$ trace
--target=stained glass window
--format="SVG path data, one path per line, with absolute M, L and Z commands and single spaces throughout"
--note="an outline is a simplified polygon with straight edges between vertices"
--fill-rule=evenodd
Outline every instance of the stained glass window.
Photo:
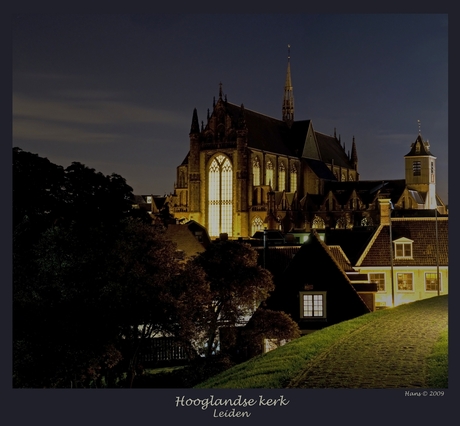
M 255 186 L 259 186 L 260 184 L 260 163 L 258 157 L 255 157 L 253 161 L 253 185 Z
M 230 237 L 232 234 L 232 218 L 233 196 L 233 178 L 232 167 L 228 158 L 223 155 L 219 155 L 213 159 L 209 168 L 208 179 L 208 231 L 211 236 L 218 236 L 222 233 L 227 233 Z
M 273 189 L 274 186 L 274 183 L 273 178 L 274 174 L 273 165 L 271 161 L 269 159 L 266 164 L 266 179 L 265 183 L 266 185 L 270 185 Z
M 284 163 L 281 162 L 279 165 L 278 176 L 278 190 L 280 191 L 284 191 L 286 188 L 286 175 Z
M 294 165 L 291 167 L 290 178 L 290 192 L 295 192 L 297 189 L 297 170 L 295 166 Z

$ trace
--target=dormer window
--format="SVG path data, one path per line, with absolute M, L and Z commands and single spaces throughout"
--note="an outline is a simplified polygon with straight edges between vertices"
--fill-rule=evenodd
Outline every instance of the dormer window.
M 394 241 L 394 255 L 395 259 L 412 259 L 413 257 L 413 249 L 412 251 L 413 242 L 412 240 L 405 238 L 401 238 L 399 239 Z

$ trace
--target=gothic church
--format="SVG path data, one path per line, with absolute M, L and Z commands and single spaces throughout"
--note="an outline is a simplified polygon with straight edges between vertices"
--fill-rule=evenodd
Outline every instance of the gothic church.
M 435 194 L 435 157 L 431 154 L 428 143 L 419 134 L 405 158 L 406 179 L 385 181 L 359 181 L 357 147 L 353 137 L 351 153 L 346 153 L 339 137 L 331 136 L 315 131 L 311 120 L 295 121 L 294 116 L 294 102 L 289 55 L 288 60 L 281 120 L 252 111 L 228 102 L 220 84 L 218 100 L 214 99 L 212 113 L 208 109 L 207 123 L 200 126 L 196 108 L 193 112 L 190 134 L 190 149 L 183 162 L 177 167 L 177 179 L 173 193 L 167 200 L 170 212 L 179 221 L 193 220 L 206 227 L 210 236 L 214 238 L 225 235 L 233 239 L 252 236 L 255 232 L 264 229 L 278 229 L 284 232 L 308 231 L 312 228 L 348 228 L 377 225 L 379 221 L 379 198 L 390 198 L 397 209 L 438 209 L 445 214 L 443 202 Z

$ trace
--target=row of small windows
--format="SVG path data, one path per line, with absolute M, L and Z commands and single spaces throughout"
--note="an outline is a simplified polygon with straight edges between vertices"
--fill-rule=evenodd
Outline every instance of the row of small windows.
M 276 184 L 275 182 L 274 167 L 272 161 L 268 160 L 265 167 L 265 184 L 275 188 Z M 286 191 L 286 168 L 283 162 L 280 162 L 278 169 L 278 187 L 277 187 L 279 191 Z M 253 161 L 253 185 L 257 186 L 261 185 L 261 165 L 258 157 L 255 157 Z M 290 171 L 290 186 L 289 188 L 290 192 L 295 192 L 297 189 L 297 168 L 292 164 Z
M 316 215 L 315 216 L 312 223 L 312 228 L 317 229 L 321 229 L 326 227 L 324 219 Z M 346 228 L 348 225 L 348 220 L 344 217 L 342 217 L 337 220 L 335 227 L 338 228 Z M 367 217 L 363 217 L 361 221 L 361 226 L 372 226 L 373 222 L 371 218 Z
M 397 291 L 414 291 L 413 273 L 396 273 Z M 369 278 L 370 282 L 377 284 L 377 288 L 380 293 L 386 291 L 385 282 L 385 273 L 370 273 Z M 427 272 L 425 275 L 425 291 L 437 291 L 437 273 Z M 440 290 L 442 289 L 441 280 L 441 273 L 440 276 Z

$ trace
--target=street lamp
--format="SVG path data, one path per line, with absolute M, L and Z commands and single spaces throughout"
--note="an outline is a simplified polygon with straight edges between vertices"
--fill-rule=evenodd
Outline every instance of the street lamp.
M 437 289 L 437 295 L 440 296 L 440 288 L 439 261 L 439 249 L 438 234 L 438 230 L 437 209 L 437 203 L 436 201 L 435 210 L 435 229 L 436 249 L 436 263 L 437 271 L 436 275 Z
M 392 302 L 392 306 L 393 308 L 395 304 L 394 283 L 393 260 L 393 249 L 392 234 L 392 230 L 391 213 L 394 207 L 390 199 L 389 202 L 389 224 L 390 246 L 390 254 L 391 280 Z

